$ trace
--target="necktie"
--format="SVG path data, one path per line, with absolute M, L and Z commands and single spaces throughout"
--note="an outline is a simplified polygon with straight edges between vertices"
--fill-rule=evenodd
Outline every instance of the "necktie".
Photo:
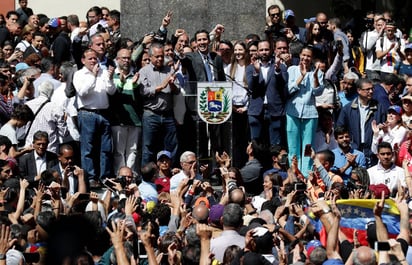
M 207 77 L 207 81 L 211 82 L 213 81 L 212 77 L 212 73 L 210 65 L 209 65 L 207 56 L 204 56 L 204 59 L 205 69 Z

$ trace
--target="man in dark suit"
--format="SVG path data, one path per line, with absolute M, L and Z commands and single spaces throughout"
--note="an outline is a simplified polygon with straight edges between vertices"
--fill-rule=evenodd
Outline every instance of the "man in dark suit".
M 269 41 L 263 40 L 258 43 L 258 55 L 260 59 L 253 64 L 247 66 L 246 71 L 246 78 L 251 94 L 248 112 L 248 116 L 252 139 L 262 139 L 269 135 L 270 143 L 272 145 L 286 144 L 284 135 L 285 123 L 285 104 L 287 97 L 287 82 L 288 78 L 286 65 L 282 61 L 281 56 L 277 55 L 275 59 L 270 58 L 272 53 Z M 287 51 L 287 41 L 281 42 L 277 41 L 275 45 L 286 45 Z
M 57 154 L 47 151 L 47 147 L 49 142 L 47 133 L 43 131 L 37 131 L 33 136 L 33 150 L 19 158 L 19 168 L 21 177 L 25 178 L 29 181 L 31 185 L 35 184 L 40 179 L 40 175 L 44 170 L 49 169 L 58 164 Z
M 31 44 L 25 51 L 23 55 L 23 58 L 26 59 L 30 54 L 35 53 L 42 57 L 41 50 L 45 43 L 45 35 L 42 33 L 38 31 L 37 31 L 33 33 L 33 39 Z
M 184 58 L 181 60 L 182 66 L 186 68 L 188 73 L 190 82 L 205 82 L 226 81 L 226 79 L 223 67 L 223 62 L 221 57 L 215 53 L 209 51 L 210 40 L 208 31 L 204 30 L 200 30 L 195 33 L 195 37 L 197 44 L 197 50 L 198 51 L 186 54 Z M 186 101 L 189 119 L 185 120 L 187 137 L 183 138 L 189 140 L 185 142 L 192 143 L 184 150 L 189 150 L 196 151 L 196 134 L 192 133 L 196 131 L 196 123 L 199 119 L 197 112 L 196 97 L 189 97 Z M 220 152 L 225 151 L 230 151 L 230 133 L 226 132 L 227 128 L 227 124 L 220 125 L 214 125 L 210 126 L 210 138 L 212 150 Z M 199 140 L 199 155 L 201 158 L 208 157 L 206 125 L 206 123 L 199 121 L 199 133 L 197 137 Z M 197 94 L 197 87 L 194 83 L 190 83 L 190 94 Z
M 51 168 L 51 169 L 56 171 L 59 175 L 61 179 L 62 188 L 66 188 L 68 192 L 72 195 L 77 192 L 83 193 L 87 193 L 87 188 L 84 176 L 84 171 L 80 167 L 76 166 L 73 147 L 68 144 L 62 144 L 59 149 L 58 158 L 59 162 Z

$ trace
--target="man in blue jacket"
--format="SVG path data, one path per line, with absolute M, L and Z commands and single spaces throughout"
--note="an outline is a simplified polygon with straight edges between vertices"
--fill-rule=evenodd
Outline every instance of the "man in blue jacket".
M 259 59 L 253 64 L 248 65 L 246 69 L 246 76 L 249 88 L 251 92 L 249 108 L 248 109 L 248 116 L 252 139 L 261 139 L 268 133 L 264 130 L 269 130 L 270 145 L 287 144 L 281 141 L 285 134 L 281 132 L 285 127 L 285 104 L 287 96 L 287 79 L 288 81 L 287 67 L 279 55 L 272 59 L 272 50 L 269 41 L 263 40 L 258 43 L 258 53 Z M 288 50 L 287 41 L 276 41 L 275 46 L 281 45 L 285 45 L 285 50 Z M 264 125 L 269 123 L 269 129 Z
M 367 161 L 367 167 L 377 164 L 377 157 L 372 153 L 371 148 L 373 133 L 371 126 L 371 122 L 375 119 L 378 124 L 386 121 L 386 109 L 377 101 L 373 99 L 374 87 L 372 81 L 368 79 L 359 79 L 357 86 L 358 97 L 354 99 L 351 103 L 344 106 L 340 114 L 336 126 L 344 126 L 348 128 L 351 136 L 352 136 L 352 147 L 364 153 Z

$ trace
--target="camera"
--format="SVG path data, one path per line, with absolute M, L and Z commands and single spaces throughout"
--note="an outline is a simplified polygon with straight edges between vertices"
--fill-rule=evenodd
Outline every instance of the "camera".
M 280 33 L 284 35 L 286 35 L 286 34 L 288 30 L 287 28 L 283 28 L 279 30 Z
M 35 81 L 36 78 L 34 77 L 30 77 L 29 76 L 28 81 L 32 82 Z
M 154 40 L 155 41 L 159 42 L 163 42 L 165 41 L 164 37 L 160 36 L 153 31 L 150 32 L 145 35 L 148 36 L 152 36 Z
M 123 189 L 125 188 L 127 184 L 126 180 L 124 176 L 122 176 L 122 177 L 114 179 L 114 182 L 120 183 Z
M 366 29 L 370 31 L 372 31 L 374 28 L 374 19 L 372 18 L 364 18 L 365 26 Z
M 342 40 L 334 40 L 333 42 L 332 40 L 332 44 L 331 42 L 332 46 L 333 52 L 337 52 L 343 49 L 343 44 Z
M 280 161 L 279 159 L 279 165 L 283 166 L 287 166 L 288 162 L 288 154 L 283 154 L 281 157 Z

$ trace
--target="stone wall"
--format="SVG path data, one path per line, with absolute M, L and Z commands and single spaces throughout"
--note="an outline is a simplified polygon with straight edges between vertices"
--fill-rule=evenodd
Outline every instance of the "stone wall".
M 161 23 L 162 19 L 168 10 L 172 10 L 173 14 L 172 21 L 168 28 L 170 37 L 177 28 L 183 28 L 189 32 L 191 39 L 196 30 L 201 29 L 206 29 L 209 31 L 218 23 L 225 25 L 224 39 L 243 39 L 247 34 L 257 32 L 262 36 L 263 30 L 265 23 L 265 0 L 251 0 L 243 1 L 225 0 L 221 1 L 215 0 L 171 0 L 167 1 L 163 0 L 121 0 L 121 9 L 122 13 L 121 22 L 121 26 L 122 36 L 132 38 L 134 41 L 139 39 L 146 33 L 157 30 Z

